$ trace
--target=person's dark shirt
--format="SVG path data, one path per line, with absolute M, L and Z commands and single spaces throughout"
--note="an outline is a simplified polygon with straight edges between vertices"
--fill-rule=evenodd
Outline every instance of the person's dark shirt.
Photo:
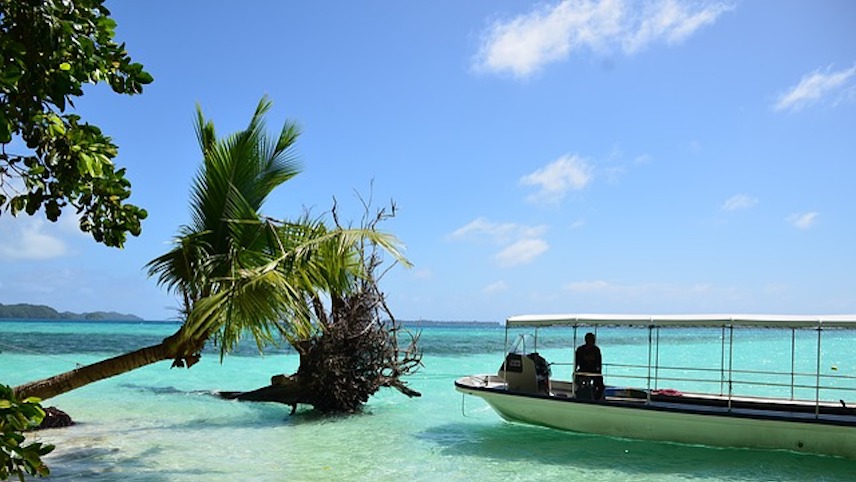
M 600 349 L 595 345 L 582 345 L 576 349 L 576 359 L 577 371 L 593 373 L 601 373 L 601 367 L 602 361 Z

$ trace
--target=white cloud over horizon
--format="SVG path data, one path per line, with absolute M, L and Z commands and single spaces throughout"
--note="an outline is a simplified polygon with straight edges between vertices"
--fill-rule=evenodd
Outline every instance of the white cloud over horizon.
M 593 168 L 586 160 L 577 155 L 565 155 L 555 161 L 524 176 L 520 180 L 520 184 L 539 187 L 537 192 L 528 197 L 527 200 L 534 203 L 556 203 L 562 200 L 569 191 L 584 189 L 593 179 Z
M 805 230 L 810 228 L 816 224 L 819 213 L 817 212 L 807 212 L 805 213 L 795 213 L 789 216 L 787 220 L 790 224 L 796 228 Z
M 758 204 L 759 200 L 746 194 L 737 194 L 725 201 L 721 207 L 721 210 L 726 211 L 734 211 L 748 209 L 753 207 Z
M 492 222 L 483 217 L 479 217 L 451 233 L 447 238 L 458 241 L 486 241 L 503 247 L 493 258 L 498 262 L 500 267 L 506 268 L 529 263 L 549 249 L 548 243 L 541 238 L 547 232 L 547 225 L 529 226 L 512 223 L 498 223 Z
M 495 21 L 487 30 L 474 62 L 476 69 L 490 72 L 509 73 L 518 78 L 526 78 L 539 71 L 547 64 L 567 59 L 573 52 L 586 49 L 596 52 L 620 51 L 630 56 L 657 42 L 664 42 L 670 45 L 680 43 L 702 27 L 713 23 L 724 13 L 734 8 L 731 3 L 721 2 L 692 3 L 675 0 L 563 0 L 557 3 L 538 6 L 529 12 L 505 21 Z
M 451 233 L 448 238 L 459 240 L 473 240 L 486 239 L 494 243 L 503 244 L 525 238 L 539 237 L 545 233 L 547 229 L 545 225 L 533 226 L 529 226 L 512 223 L 498 223 L 492 222 L 483 217 L 479 217 Z
M 530 263 L 536 258 L 548 250 L 550 246 L 542 239 L 522 239 L 506 247 L 494 256 L 500 266 L 506 268 Z
M 570 224 L 569 228 L 573 230 L 579 229 L 585 226 L 586 224 L 586 220 L 582 218 L 580 218 Z
M 843 99 L 856 98 L 856 65 L 848 69 L 837 71 L 832 71 L 831 66 L 823 70 L 819 69 L 803 76 L 799 83 L 780 95 L 773 106 L 773 110 L 796 112 L 804 108 L 821 102 L 825 99 L 831 99 L 834 104 Z
M 12 261 L 45 260 L 67 256 L 72 252 L 65 241 L 57 235 L 66 231 L 64 221 L 65 217 L 61 217 L 57 225 L 49 225 L 42 219 L 22 216 L 17 218 L 6 217 L 3 221 L 4 236 L 0 244 L 0 259 Z
M 484 288 L 483 291 L 486 294 L 490 294 L 506 292 L 509 288 L 508 284 L 504 281 L 499 281 L 492 283 Z

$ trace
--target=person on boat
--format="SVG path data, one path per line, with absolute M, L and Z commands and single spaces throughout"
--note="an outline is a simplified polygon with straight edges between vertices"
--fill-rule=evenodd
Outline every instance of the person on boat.
M 601 400 L 604 390 L 603 376 L 591 375 L 602 373 L 602 357 L 600 349 L 596 344 L 596 335 L 590 332 L 585 335 L 585 344 L 578 347 L 575 352 L 575 373 L 584 373 L 575 376 L 575 382 L 578 387 L 587 385 L 591 385 L 591 396 L 593 400 Z

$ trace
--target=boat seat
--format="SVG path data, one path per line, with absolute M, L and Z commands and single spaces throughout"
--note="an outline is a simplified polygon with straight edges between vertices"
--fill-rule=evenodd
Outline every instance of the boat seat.
M 577 385 L 575 391 L 575 398 L 582 400 L 595 400 L 593 381 L 591 377 L 577 376 Z

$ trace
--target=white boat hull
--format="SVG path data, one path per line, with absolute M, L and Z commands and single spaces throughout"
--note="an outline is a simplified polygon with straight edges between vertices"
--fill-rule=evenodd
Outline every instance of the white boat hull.
M 456 390 L 484 399 L 500 416 L 507 420 L 578 432 L 628 438 L 715 446 L 786 450 L 846 457 L 856 460 L 856 417 L 829 417 L 823 420 L 815 420 L 811 415 L 795 414 L 791 417 L 763 410 L 732 410 L 677 407 L 664 404 L 657 406 L 642 403 L 632 404 L 620 404 L 584 401 L 542 395 L 522 394 L 497 387 L 489 388 L 484 381 L 488 376 L 460 378 L 456 383 Z

